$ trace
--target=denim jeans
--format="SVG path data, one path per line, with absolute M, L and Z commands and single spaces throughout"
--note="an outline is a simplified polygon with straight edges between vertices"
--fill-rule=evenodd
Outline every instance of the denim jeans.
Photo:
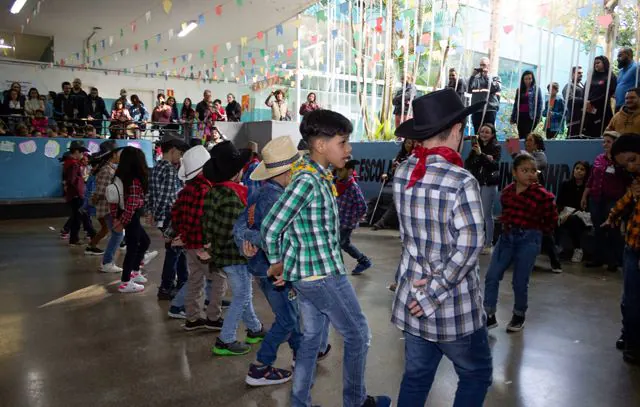
M 318 352 L 321 350 L 321 343 L 326 331 L 327 319 L 344 339 L 343 368 L 343 407 L 361 407 L 366 399 L 365 372 L 366 359 L 370 341 L 370 334 L 367 320 L 360 307 L 354 289 L 345 274 L 336 276 L 328 276 L 320 280 L 308 281 L 301 280 L 293 283 L 295 289 L 298 294 L 298 303 L 304 326 L 304 337 L 296 358 L 296 370 L 294 376 L 291 403 L 291 407 L 311 407 L 311 389 L 314 379 Z
M 590 199 L 589 206 L 595 233 L 595 247 L 597 248 L 594 252 L 594 262 L 617 266 L 620 262 L 624 245 L 624 241 L 622 236 L 618 227 L 599 227 L 604 223 L 616 201 L 600 200 Z
M 489 186 L 485 185 L 480 187 L 482 207 L 483 207 L 483 214 L 485 225 L 485 246 L 489 247 L 493 246 L 494 228 L 493 209 L 496 199 L 498 191 L 497 186 Z
M 101 264 L 108 264 L 113 262 L 115 254 L 124 238 L 124 232 L 118 232 L 114 231 L 113 227 L 113 223 L 111 215 L 106 215 L 105 218 L 109 229 L 111 233 L 106 247 L 104 251 L 103 259 Z
M 258 283 L 268 302 L 275 316 L 275 320 L 265 337 L 257 354 L 257 361 L 265 365 L 273 365 L 277 357 L 277 352 L 280 345 L 287 341 L 294 354 L 296 354 L 298 350 L 303 337 L 301 326 L 300 316 L 295 291 L 289 285 L 283 290 L 277 290 L 273 283 L 266 278 L 258 278 Z
M 639 264 L 640 258 L 640 252 L 634 250 L 627 246 L 624 250 L 623 275 L 624 279 L 623 281 L 622 316 L 623 330 L 627 349 L 640 351 L 640 268 Z
M 188 281 L 186 281 L 181 287 L 171 302 L 171 307 L 185 308 L 185 299 L 188 288 Z M 205 301 L 209 300 L 212 286 L 212 281 L 207 278 L 204 290 L 204 295 Z
M 482 407 L 488 389 L 492 382 L 492 358 L 488 340 L 487 327 L 483 327 L 471 334 L 452 342 L 432 342 L 405 332 L 405 370 L 401 384 L 398 402 L 398 407 L 424 407 L 428 395 L 432 386 L 437 369 L 443 355 L 452 361 L 459 379 L 453 407 Z
M 236 334 L 239 322 L 243 321 L 247 329 L 254 332 L 260 331 L 262 327 L 261 323 L 255 313 L 252 301 L 252 289 L 251 274 L 249 273 L 247 265 L 233 265 L 222 268 L 226 275 L 232 291 L 232 299 L 231 304 L 227 312 L 219 339 L 226 344 L 232 343 L 236 341 Z
M 160 290 L 171 291 L 174 287 L 174 281 L 177 274 L 178 282 L 178 286 L 180 287 L 188 280 L 188 268 L 186 254 L 184 249 L 180 247 L 174 247 L 169 243 L 165 243 L 165 257 L 163 266 L 162 279 Z
M 354 259 L 360 262 L 360 261 L 364 260 L 366 256 L 359 251 L 351 242 L 351 236 L 354 229 L 342 228 L 340 230 L 340 243 L 341 249 L 351 256 Z
M 541 248 L 542 234 L 539 230 L 526 230 L 514 228 L 501 234 L 492 256 L 485 280 L 485 291 L 484 308 L 488 315 L 495 314 L 498 300 L 499 284 L 503 277 L 506 270 L 513 264 L 512 284 L 515 300 L 513 315 L 525 316 L 528 306 L 528 285 L 530 276 Z

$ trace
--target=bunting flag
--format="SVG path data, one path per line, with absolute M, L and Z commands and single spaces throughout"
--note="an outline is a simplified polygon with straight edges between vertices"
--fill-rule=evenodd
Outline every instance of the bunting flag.
M 163 0 L 162 4 L 164 12 L 167 14 L 169 14 L 172 8 L 172 1 L 170 0 Z
M 222 14 L 222 5 L 219 5 L 215 7 L 215 12 L 217 16 L 221 16 Z

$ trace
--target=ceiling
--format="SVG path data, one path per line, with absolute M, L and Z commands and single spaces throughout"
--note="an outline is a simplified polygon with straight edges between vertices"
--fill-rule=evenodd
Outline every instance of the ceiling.
M 83 52 L 85 39 L 94 32 L 94 27 L 101 27 L 90 40 L 90 67 L 94 61 L 103 63 L 95 66 L 107 69 L 132 69 L 144 72 L 147 64 L 151 65 L 149 70 L 153 70 L 156 61 L 177 58 L 177 65 L 213 61 L 213 46 L 217 45 L 220 59 L 224 57 L 234 58 L 238 53 L 241 37 L 247 37 L 249 49 L 274 49 L 282 39 L 274 39 L 274 28 L 316 2 L 312 0 L 242 0 L 239 7 L 237 0 L 173 0 L 173 5 L 168 15 L 163 11 L 163 0 L 111 0 L 107 1 L 85 0 L 41 0 L 40 12 L 26 25 L 26 19 L 36 6 L 38 0 L 28 0 L 20 14 L 15 16 L 4 10 L 0 15 L 0 30 L 20 33 L 21 25 L 25 25 L 24 33 L 54 37 L 55 59 L 58 63 L 63 58 L 67 63 L 74 63 L 76 54 Z M 182 22 L 203 20 L 205 22 L 184 38 L 177 38 Z M 292 37 L 296 27 L 289 23 L 285 27 L 285 37 Z M 0 0 L 0 5 L 6 11 L 12 6 L 13 0 Z M 256 38 L 258 32 L 272 30 L 271 37 Z M 191 54 L 190 61 L 183 61 L 181 56 Z M 232 43 L 231 51 L 227 51 L 226 42 Z M 169 39 L 169 29 L 174 31 L 173 39 Z M 148 48 L 144 49 L 144 40 L 148 40 Z M 200 50 L 205 51 L 205 55 L 200 59 Z M 135 21 L 135 33 L 131 28 Z M 170 61 L 168 69 L 174 68 Z M 147 22 L 147 11 L 151 16 Z M 114 41 L 109 47 L 110 37 Z M 160 42 L 156 34 L 160 34 Z M 93 43 L 97 52 L 93 51 Z

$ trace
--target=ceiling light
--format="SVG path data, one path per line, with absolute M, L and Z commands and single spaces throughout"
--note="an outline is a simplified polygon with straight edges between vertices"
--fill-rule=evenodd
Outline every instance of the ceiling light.
M 181 38 L 184 37 L 190 33 L 192 31 L 198 26 L 196 22 L 195 21 L 191 21 L 188 25 L 183 24 L 182 29 L 182 31 L 177 35 Z
M 27 0 L 15 0 L 14 4 L 13 5 L 10 10 L 11 13 L 14 14 L 18 14 L 22 9 L 26 3 Z

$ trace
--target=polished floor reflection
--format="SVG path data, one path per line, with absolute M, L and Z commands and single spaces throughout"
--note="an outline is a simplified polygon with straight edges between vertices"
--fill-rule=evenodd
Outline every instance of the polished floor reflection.
M 82 249 L 71 249 L 60 241 L 56 231 L 65 220 L 0 221 L 0 406 L 18 407 L 128 406 L 218 406 L 271 407 L 288 405 L 290 384 L 253 390 L 244 384 L 244 377 L 256 351 L 242 358 L 217 358 L 210 355 L 215 333 L 183 333 L 180 322 L 166 318 L 168 303 L 155 300 L 162 256 L 148 267 L 150 283 L 143 294 L 123 295 L 116 293 L 116 276 L 95 272 L 100 259 L 84 257 Z M 624 364 L 614 344 L 619 332 L 621 276 L 567 265 L 564 274 L 556 275 L 546 271 L 543 258 L 531 281 L 529 316 L 523 333 L 508 335 L 503 329 L 509 318 L 513 300 L 508 273 L 501 287 L 498 317 L 503 326 L 491 332 L 494 361 L 494 383 L 489 392 L 485 406 L 567 407 L 640 406 L 640 368 Z M 375 267 L 358 278 L 350 276 L 374 334 L 366 368 L 369 392 L 397 396 L 403 369 L 403 342 L 400 332 L 389 323 L 392 294 L 385 288 L 395 272 L 400 246 L 397 232 L 361 230 L 354 235 L 354 243 L 375 261 Z M 325 407 L 341 406 L 341 368 L 342 342 L 332 333 L 333 353 L 320 364 L 313 394 L 314 402 Z M 443 360 L 427 405 L 434 407 L 451 407 L 457 380 L 451 364 Z M 264 323 L 270 324 L 273 318 L 261 292 L 254 295 L 255 306 Z M 288 347 L 281 347 L 277 366 L 288 367 L 292 359 Z M 152 234 L 155 248 L 160 249 L 160 235 Z M 489 258 L 484 256 L 482 264 L 486 267 Z

